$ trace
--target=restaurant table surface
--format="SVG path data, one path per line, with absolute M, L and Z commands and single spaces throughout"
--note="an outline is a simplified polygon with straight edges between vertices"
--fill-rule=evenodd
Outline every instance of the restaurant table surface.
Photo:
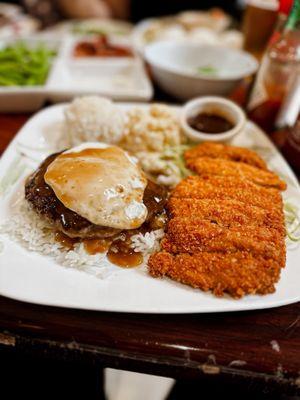
M 184 379 L 210 380 L 214 382 L 225 382 L 251 384 L 288 394 L 300 393 L 300 303 L 273 309 L 246 312 L 228 313 L 180 315 L 128 314 L 88 311 L 40 306 L 0 297 L 0 348 L 12 348 L 17 352 L 58 359 L 79 359 L 96 362 L 105 367 L 118 368 Z M 29 115 L 0 114 L 0 153 L 2 153 L 16 133 L 29 117 Z

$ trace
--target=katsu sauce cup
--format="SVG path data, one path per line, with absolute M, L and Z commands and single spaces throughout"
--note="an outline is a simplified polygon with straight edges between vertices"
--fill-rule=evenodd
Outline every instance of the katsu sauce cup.
M 194 99 L 186 103 L 181 112 L 180 121 L 182 128 L 187 138 L 194 142 L 208 141 L 219 142 L 223 142 L 228 141 L 240 133 L 244 129 L 246 122 L 246 116 L 243 110 L 235 103 L 227 99 L 216 96 L 206 96 Z M 229 122 L 233 127 L 220 133 L 210 133 L 198 130 L 192 127 L 189 122 L 194 117 L 202 113 L 208 115 L 220 117 Z

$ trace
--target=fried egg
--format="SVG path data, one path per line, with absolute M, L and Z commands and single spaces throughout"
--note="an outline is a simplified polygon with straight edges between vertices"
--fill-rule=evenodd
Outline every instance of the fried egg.
M 94 224 L 119 229 L 136 229 L 146 220 L 148 211 L 143 202 L 144 191 L 147 185 L 147 178 L 134 159 L 119 147 L 100 143 L 85 143 L 59 154 L 48 167 L 44 177 L 45 181 L 53 190 L 58 199 L 68 208 L 85 218 Z

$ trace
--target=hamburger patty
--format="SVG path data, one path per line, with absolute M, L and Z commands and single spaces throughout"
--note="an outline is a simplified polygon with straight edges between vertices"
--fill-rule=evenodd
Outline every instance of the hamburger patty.
M 44 177 L 47 168 L 60 153 L 56 153 L 46 158 L 40 166 L 27 180 L 25 186 L 25 198 L 32 206 L 34 210 L 49 222 L 54 225 L 57 230 L 61 231 L 70 237 L 87 238 L 103 238 L 110 237 L 120 232 L 122 230 L 96 225 L 92 223 L 75 212 L 65 207 L 62 202 L 58 199 L 50 186 L 45 182 Z M 148 212 L 146 223 L 150 223 L 156 214 L 162 212 L 167 199 L 167 193 L 166 189 L 149 180 L 145 190 L 143 200 Z

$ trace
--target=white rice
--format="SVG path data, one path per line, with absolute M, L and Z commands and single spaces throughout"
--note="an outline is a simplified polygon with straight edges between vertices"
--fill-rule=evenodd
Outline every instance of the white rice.
M 0 233 L 8 236 L 9 238 L 18 243 L 27 250 L 51 257 L 59 264 L 63 266 L 80 270 L 101 278 L 105 278 L 117 269 L 108 260 L 105 254 L 90 255 L 86 252 L 82 243 L 74 245 L 74 250 L 66 250 L 60 243 L 55 240 L 55 235 L 53 230 L 49 224 L 35 213 L 25 199 L 21 199 L 16 207 L 14 215 L 0 226 Z M 142 252 L 144 257 L 144 267 L 150 254 L 155 251 L 159 250 L 159 243 L 164 233 L 162 229 L 132 236 L 132 248 L 137 252 Z
M 65 117 L 64 130 L 70 146 L 75 146 L 85 142 L 95 142 L 97 141 L 112 144 L 118 143 L 122 138 L 124 133 L 126 120 L 125 115 L 121 109 L 115 104 L 111 100 L 97 96 L 78 97 L 69 105 L 67 107 L 65 111 Z
M 181 145 L 185 141 L 176 111 L 169 106 L 158 104 L 153 104 L 148 108 L 134 107 L 126 111 L 122 109 L 110 100 L 95 96 L 88 96 L 75 99 L 66 109 L 62 133 L 56 145 L 56 151 L 60 151 L 70 147 L 79 145 L 86 142 L 101 142 L 109 144 L 115 144 L 126 150 L 139 161 L 143 170 L 157 183 L 167 187 L 174 187 L 182 178 L 182 174 L 174 159 L 166 159 L 165 151 Z
M 164 235 L 164 230 L 162 229 L 158 229 L 158 230 L 147 232 L 144 234 L 140 233 L 136 235 L 132 236 L 131 241 L 132 239 L 132 248 L 133 248 L 135 252 L 139 252 L 143 253 L 144 257 L 145 257 L 150 254 L 159 250 L 160 246 L 160 241 L 163 237 Z

